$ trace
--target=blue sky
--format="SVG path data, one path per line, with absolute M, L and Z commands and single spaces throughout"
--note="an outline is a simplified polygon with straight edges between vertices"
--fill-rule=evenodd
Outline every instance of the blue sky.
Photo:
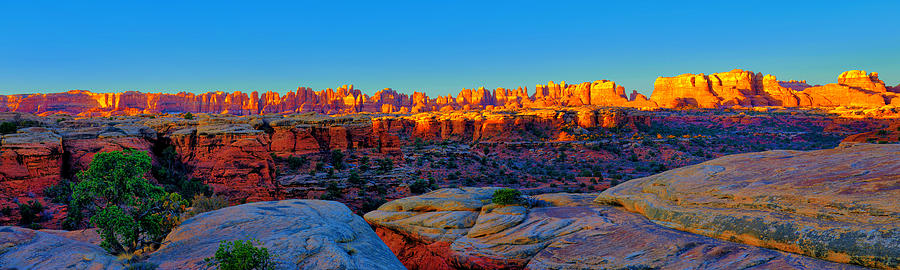
M 780 80 L 805 79 L 814 84 L 833 83 L 840 72 L 851 69 L 878 71 L 889 86 L 900 83 L 900 26 L 897 16 L 900 1 L 714 1 L 706 2 L 570 1 L 418 1 L 386 3 L 371 1 L 322 3 L 197 1 L 3 1 L 0 5 L 0 94 L 55 92 L 77 89 L 105 92 L 135 90 L 147 92 L 266 91 L 286 92 L 301 85 L 320 89 L 353 83 L 367 94 L 388 86 L 402 92 L 425 91 L 432 96 L 458 93 L 461 88 L 529 86 L 551 80 L 573 82 L 607 79 L 649 95 L 656 76 L 672 76 L 684 73 L 713 73 L 739 68 L 776 75 Z

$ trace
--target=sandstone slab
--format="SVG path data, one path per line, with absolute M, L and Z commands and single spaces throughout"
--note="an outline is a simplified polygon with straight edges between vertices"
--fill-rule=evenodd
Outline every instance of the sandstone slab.
M 733 155 L 639 179 L 632 180 L 605 191 L 598 197 L 597 202 L 620 205 L 630 211 L 640 213 L 660 224 L 681 230 L 742 243 L 796 253 L 838 262 L 851 263 L 880 268 L 900 268 L 900 206 L 897 202 L 900 192 L 900 145 L 849 144 L 838 148 L 805 152 L 797 151 L 771 151 Z
M 490 196 L 496 188 L 457 188 L 439 190 L 419 196 L 392 201 L 365 215 L 366 219 L 375 226 L 376 231 L 409 269 L 667 269 L 704 268 L 737 269 L 750 267 L 788 269 L 853 269 L 857 266 L 829 262 L 808 257 L 709 238 L 660 226 L 641 216 L 616 207 L 596 205 L 591 202 L 598 194 L 545 194 L 532 197 L 530 207 L 519 205 L 500 206 L 490 203 Z
M 251 238 L 259 240 L 273 255 L 278 269 L 404 269 L 402 265 L 362 218 L 353 214 L 345 205 L 331 201 L 306 200 L 286 200 L 282 201 L 260 202 L 230 207 L 200 214 L 185 221 L 168 235 L 159 249 L 149 256 L 148 261 L 158 264 L 160 269 L 196 269 L 205 267 L 204 258 L 212 257 L 221 241 L 246 240 Z

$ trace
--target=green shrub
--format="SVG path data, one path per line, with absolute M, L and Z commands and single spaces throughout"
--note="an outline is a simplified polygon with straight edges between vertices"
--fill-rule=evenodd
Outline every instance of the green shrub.
M 194 117 L 192 113 L 190 112 L 188 112 L 184 114 L 183 118 L 188 120 L 192 120 Z
M 377 171 L 380 173 L 385 173 L 390 171 L 393 169 L 394 165 L 392 160 L 388 158 L 383 158 L 385 159 L 380 159 L 376 162 L 378 163 L 378 167 Z
M 326 191 L 321 197 L 320 195 L 320 199 L 325 200 L 335 200 L 339 198 L 343 197 L 343 190 L 338 186 L 336 182 L 333 181 L 329 183 L 330 184 L 326 187 Z
M 337 170 L 342 170 L 344 167 L 344 155 L 341 150 L 337 149 L 336 149 L 331 152 L 331 153 L 330 157 L 332 166 Z
M 192 209 L 186 213 L 182 218 L 185 219 L 189 218 L 201 213 L 212 211 L 230 206 L 228 200 L 223 197 L 217 196 L 211 196 L 209 197 L 202 194 L 198 194 L 193 197 L 191 201 Z
M 293 170 L 296 170 L 307 163 L 308 163 L 308 160 L 304 157 L 299 157 L 291 156 L 287 158 L 288 167 Z
M 506 188 L 502 188 L 494 192 L 492 199 L 492 203 L 502 205 L 522 204 L 522 193 L 515 189 Z
M 350 176 L 349 174 L 348 181 L 349 183 L 357 186 L 361 186 L 365 184 L 367 182 L 361 178 L 358 173 L 354 170 L 355 171 L 351 171 Z
M 409 186 L 410 191 L 415 194 L 421 194 L 427 192 L 431 190 L 436 189 L 436 187 L 433 182 L 433 180 L 431 181 L 427 181 L 423 179 L 418 179 L 411 184 Z
M 39 222 L 39 214 L 44 210 L 44 206 L 39 202 L 34 200 L 29 203 L 20 203 L 18 204 L 20 216 L 21 217 L 20 222 L 23 225 L 28 226 L 32 226 L 33 223 Z
M 210 266 L 217 266 L 218 269 L 225 270 L 248 270 L 255 269 L 259 270 L 266 269 L 274 269 L 274 264 L 268 250 L 264 247 L 257 247 L 253 244 L 261 245 L 260 241 L 252 240 L 245 241 L 237 240 L 235 241 L 222 241 L 213 257 L 205 259 Z
M 131 253 L 137 250 L 160 242 L 171 229 L 178 224 L 178 219 L 186 204 L 179 194 L 166 192 L 162 187 L 151 184 L 145 177 L 151 168 L 150 156 L 145 152 L 128 149 L 123 151 L 116 151 L 96 154 L 88 169 L 78 173 L 77 176 L 81 181 L 73 187 L 72 201 L 69 206 L 69 218 L 79 221 L 84 213 L 99 230 L 102 241 L 100 245 L 112 253 Z
M 15 133 L 17 129 L 17 127 L 16 123 L 12 122 L 3 122 L 1 123 L 0 124 L 0 134 L 8 134 Z

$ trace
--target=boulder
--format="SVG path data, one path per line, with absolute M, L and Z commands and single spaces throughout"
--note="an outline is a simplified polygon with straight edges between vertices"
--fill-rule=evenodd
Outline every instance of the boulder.
M 234 206 L 200 214 L 183 222 L 168 235 L 158 250 L 149 255 L 147 261 L 159 265 L 159 269 L 194 269 L 203 268 L 206 264 L 204 258 L 212 257 L 221 241 L 257 239 L 272 254 L 277 269 L 404 269 L 402 265 L 362 218 L 354 214 L 343 204 L 331 201 L 307 200 L 285 200 L 281 201 L 260 202 Z
M 603 192 L 596 200 L 600 203 L 619 205 L 630 211 L 637 212 L 658 223 L 672 228 L 726 240 L 795 253 L 843 263 L 851 263 L 880 268 L 900 268 L 900 204 L 895 203 L 900 194 L 900 145 L 846 144 L 835 149 L 811 151 L 771 151 L 733 155 L 643 178 L 631 180 Z
M 0 265 L 4 269 L 126 269 L 124 265 L 114 256 L 109 254 L 102 248 L 79 237 L 79 232 L 39 231 L 19 227 L 3 226 L 0 230 Z M 73 238 L 65 237 L 72 234 Z

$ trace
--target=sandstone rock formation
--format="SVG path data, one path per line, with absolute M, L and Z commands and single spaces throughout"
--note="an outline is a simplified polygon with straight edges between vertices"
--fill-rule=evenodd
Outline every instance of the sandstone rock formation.
M 900 145 L 852 144 L 833 149 L 804 152 L 796 151 L 772 151 L 733 155 L 639 179 L 632 180 L 605 191 L 598 198 L 598 202 L 621 205 L 627 210 L 640 213 L 660 224 L 688 232 L 845 263 L 851 263 L 880 268 L 900 268 L 900 208 L 896 201 L 900 196 L 900 164 L 896 157 L 900 156 Z
M 864 71 L 855 70 L 842 73 L 838 79 L 838 83 L 821 86 L 810 86 L 804 81 L 794 81 L 780 82 L 773 76 L 736 69 L 728 72 L 709 74 L 685 74 L 674 77 L 660 77 L 656 80 L 650 100 L 654 101 L 662 108 L 704 108 L 774 106 L 793 107 L 828 107 L 849 106 L 871 108 L 877 108 L 887 105 L 900 105 L 900 96 L 892 92 L 888 92 L 884 84 L 878 77 L 877 73 L 868 74 Z
M 459 188 L 438 190 L 424 195 L 394 200 L 365 215 L 366 220 L 373 224 L 381 237 L 409 269 L 636 269 L 653 268 L 674 269 L 697 268 L 742 268 L 756 266 L 764 268 L 795 269 L 841 268 L 852 269 L 857 267 L 822 261 L 807 257 L 723 241 L 670 229 L 657 225 L 638 215 L 626 212 L 614 207 L 593 205 L 596 194 L 546 194 L 533 197 L 534 208 L 517 205 L 503 206 L 489 203 L 496 188 Z
M 273 256 L 277 269 L 403 269 L 403 266 L 361 217 L 354 215 L 345 205 L 331 201 L 305 200 L 285 200 L 283 201 L 261 202 L 229 207 L 201 214 L 185 221 L 168 235 L 159 249 L 149 255 L 147 261 L 158 264 L 161 269 L 196 269 L 205 267 L 204 258 L 212 257 L 221 241 L 245 240 L 251 238 L 259 240 Z
M 61 136 L 45 128 L 33 127 L 19 130 L 18 133 L 3 135 L 0 144 L 0 179 L 0 191 L 4 194 L 21 194 L 27 192 L 37 192 L 50 185 L 56 184 L 60 178 L 63 161 L 63 148 Z
M 0 264 L 5 269 L 125 269 L 125 267 L 117 258 L 95 244 L 84 241 L 76 237 L 70 238 L 65 236 L 77 236 L 77 232 L 39 231 L 18 227 L 2 226 L 0 230 Z

